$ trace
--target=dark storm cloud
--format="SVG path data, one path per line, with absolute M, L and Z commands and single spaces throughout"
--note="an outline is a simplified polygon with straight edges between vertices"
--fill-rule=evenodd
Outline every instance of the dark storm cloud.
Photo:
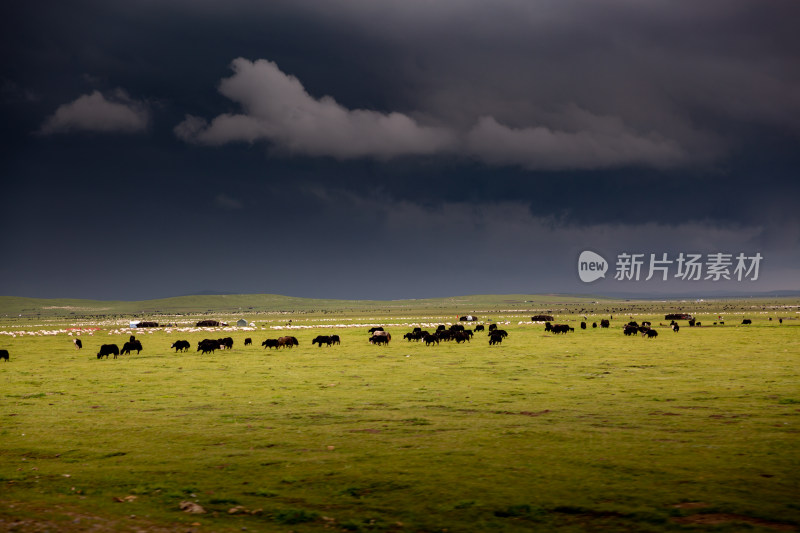
M 797 3 L 715 2 L 694 6 L 688 2 L 537 2 L 503 1 L 489 2 L 396 3 L 332 2 L 308 11 L 310 18 L 323 17 L 367 35 L 390 50 L 388 57 L 374 58 L 386 67 L 380 75 L 386 91 L 397 96 L 398 107 L 436 118 L 467 131 L 481 117 L 490 117 L 510 129 L 543 128 L 563 133 L 563 143 L 592 130 L 575 117 L 574 109 L 583 110 L 584 116 L 620 121 L 632 140 L 658 139 L 676 146 L 693 160 L 706 161 L 737 147 L 739 140 L 727 126 L 750 122 L 797 130 L 800 113 L 796 51 L 799 41 L 789 22 L 800 13 Z
M 215 197 L 214 201 L 217 206 L 224 209 L 229 210 L 238 210 L 243 209 L 243 205 L 241 201 L 234 198 L 229 195 L 224 193 L 220 193 Z
M 0 85 L 2 196 L 3 250 L 11 250 L 0 267 L 0 294 L 137 298 L 215 290 L 355 298 L 395 298 L 487 292 L 623 290 L 608 279 L 589 286 L 578 282 L 573 263 L 582 249 L 593 249 L 610 257 L 619 252 L 762 252 L 765 267 L 753 290 L 797 288 L 800 236 L 798 164 L 800 131 L 800 36 L 795 28 L 800 6 L 795 0 L 632 1 L 628 0 L 369 1 L 365 0 L 230 2 L 176 0 L 135 2 L 81 0 L 2 6 L 0 42 L 8 52 Z
M 307 20 L 355 34 L 348 39 L 377 41 L 379 53 L 361 48 L 352 68 L 345 64 L 340 74 L 344 79 L 363 62 L 381 68 L 371 73 L 376 89 L 387 97 L 380 112 L 349 104 L 351 89 L 342 90 L 330 77 L 328 86 L 317 83 L 309 96 L 302 72 L 291 72 L 293 91 L 281 90 L 265 77 L 244 81 L 242 58 L 234 61 L 235 76 L 222 80 L 219 91 L 242 106 L 242 113 L 218 115 L 209 127 L 197 117 L 191 117 L 178 129 L 187 139 L 212 141 L 267 139 L 288 151 L 339 157 L 453 152 L 492 165 L 517 165 L 530 170 L 563 170 L 637 166 L 670 167 L 714 163 L 752 139 L 746 138 L 748 124 L 800 132 L 800 81 L 796 58 L 786 50 L 799 42 L 785 18 L 800 14 L 796 5 L 782 1 L 764 8 L 746 1 L 704 3 L 698 7 L 686 2 L 504 2 L 388 2 L 376 4 L 355 1 L 279 4 L 268 7 L 243 6 L 254 16 L 267 16 L 274 11 L 300 13 Z M 364 114 L 374 121 L 402 120 L 401 139 L 391 151 L 381 141 L 395 138 L 375 133 L 375 128 L 352 124 L 353 114 Z M 255 65 L 286 69 L 275 57 L 259 56 Z M 300 132 L 301 124 L 326 138 L 325 143 Z M 326 106 L 342 116 L 322 124 Z M 351 60 L 347 44 L 324 43 L 338 48 Z M 343 133 L 338 140 L 325 133 L 330 126 Z M 247 84 L 247 89 L 234 95 L 230 86 Z M 255 97 L 272 104 L 256 110 Z M 442 127 L 437 130 L 421 127 L 414 120 Z M 221 9 L 220 16 L 228 15 L 230 7 Z M 301 106 L 294 92 L 306 99 Z
M 220 135 L 220 139 L 268 139 L 279 147 L 295 147 L 302 153 L 340 154 L 345 150 L 298 133 L 297 121 L 275 120 L 274 110 L 253 108 L 258 91 L 278 90 L 275 108 L 299 109 L 316 126 L 326 114 L 340 113 L 344 118 L 327 120 L 353 133 L 341 136 L 359 146 L 376 128 L 353 123 L 356 114 L 364 115 L 362 122 L 389 122 L 379 130 L 400 129 L 397 153 L 442 152 L 453 143 L 439 138 L 460 135 L 459 153 L 491 164 L 516 165 L 532 169 L 584 169 L 639 165 L 659 167 L 713 162 L 740 148 L 755 125 L 798 133 L 800 117 L 800 74 L 794 52 L 800 45 L 791 23 L 800 13 L 796 3 L 784 0 L 765 4 L 751 0 L 692 2 L 565 1 L 369 2 L 355 1 L 309 2 L 173 2 L 113 3 L 97 6 L 99 15 L 118 20 L 115 36 L 97 28 L 76 32 L 67 39 L 97 36 L 79 46 L 86 69 L 142 75 L 142 80 L 108 80 L 141 93 L 146 84 L 150 97 L 168 99 L 176 112 L 194 116 L 180 131 Z M 300 85 L 288 92 L 238 70 L 228 79 L 224 67 L 239 57 L 270 62 Z M 240 106 L 232 113 L 226 101 L 195 100 L 199 90 L 214 91 L 217 83 L 224 96 Z M 385 146 L 350 148 L 354 154 L 387 153 Z M 151 82 L 156 74 L 170 82 L 169 96 Z M 206 130 L 198 118 L 218 122 Z

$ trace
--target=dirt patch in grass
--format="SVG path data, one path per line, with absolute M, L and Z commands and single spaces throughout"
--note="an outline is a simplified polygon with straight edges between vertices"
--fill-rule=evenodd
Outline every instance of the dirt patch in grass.
M 681 509 L 694 509 L 705 508 L 709 506 L 706 502 L 683 502 L 673 505 L 674 508 Z
M 672 521 L 676 523 L 690 525 L 701 525 L 716 526 L 737 523 L 750 524 L 748 525 L 774 529 L 780 531 L 797 531 L 797 526 L 790 524 L 770 521 L 742 515 L 726 513 L 701 513 L 685 517 L 673 518 Z
M 536 412 L 526 411 L 521 411 L 517 412 L 511 411 L 496 411 L 493 413 L 497 414 L 514 415 L 519 415 L 532 417 L 536 417 L 547 414 L 551 412 L 548 408 L 545 410 Z
M 146 519 L 131 515 L 125 518 L 99 516 L 71 506 L 61 504 L 48 506 L 40 503 L 3 501 L 0 505 L 0 530 L 18 533 L 39 533 L 56 531 L 68 533 L 89 531 L 96 532 L 130 532 L 169 533 L 180 530 L 189 533 L 196 531 L 195 527 L 177 523 L 168 525 L 154 523 Z

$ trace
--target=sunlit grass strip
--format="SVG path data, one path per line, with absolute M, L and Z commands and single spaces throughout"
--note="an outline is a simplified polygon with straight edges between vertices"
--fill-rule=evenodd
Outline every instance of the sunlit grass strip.
M 403 329 L 391 329 L 394 339 L 387 348 L 368 344 L 366 330 L 342 328 L 342 346 L 317 348 L 308 341 L 327 327 L 299 331 L 300 347 L 276 351 L 259 347 L 269 330 L 233 332 L 235 349 L 204 356 L 194 352 L 197 341 L 214 332 L 179 332 L 192 343 L 192 352 L 177 355 L 168 348 L 178 334 L 159 331 L 142 336 L 144 352 L 116 360 L 98 360 L 93 356 L 100 342 L 125 342 L 129 333 L 82 335 L 86 348 L 76 351 L 68 334 L 6 338 L 12 361 L 0 363 L 0 476 L 5 500 L 40 506 L 67 505 L 116 520 L 134 515 L 160 524 L 201 523 L 215 530 L 266 529 L 322 530 L 326 526 L 349 530 L 525 530 L 561 527 L 653 531 L 675 531 L 678 520 L 704 513 L 736 517 L 753 527 L 797 525 L 798 416 L 800 412 L 800 328 L 756 320 L 752 327 L 683 328 L 677 335 L 664 328 L 656 340 L 623 337 L 617 319 L 612 330 L 591 329 L 562 336 L 546 335 L 541 326 L 508 324 L 509 337 L 502 345 L 490 347 L 484 335 L 467 344 L 432 347 L 401 340 Z M 179 511 L 181 502 L 194 501 L 207 512 L 195 516 Z M 244 336 L 254 337 L 255 346 L 244 348 Z M 561 317 L 575 324 L 581 316 Z

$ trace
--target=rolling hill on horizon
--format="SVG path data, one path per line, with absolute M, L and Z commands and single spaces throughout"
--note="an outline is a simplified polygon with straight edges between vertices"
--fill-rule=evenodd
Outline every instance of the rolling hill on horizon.
M 351 300 L 306 298 L 271 294 L 204 294 L 136 301 L 110 301 L 68 298 L 50 299 L 9 296 L 0 296 L 0 317 L 68 316 L 149 315 L 223 313 L 313 313 L 382 312 L 404 313 L 424 311 L 465 314 L 483 311 L 520 310 L 537 310 L 560 305 L 574 306 L 584 304 L 658 300 L 680 302 L 692 300 L 696 297 L 681 295 L 674 296 L 658 295 L 649 296 L 619 295 L 609 296 L 587 295 L 545 294 L 470 295 L 422 299 L 392 300 Z M 793 291 L 781 291 L 777 293 L 766 293 L 758 295 L 718 295 L 714 298 L 725 299 L 771 300 L 796 297 L 800 293 Z
M 64 298 L 58 299 L 48 299 L 6 296 L 0 296 L 0 315 L 38 316 L 141 314 L 231 313 L 264 312 L 299 312 L 398 311 L 413 309 L 447 310 L 468 313 L 480 309 L 567 303 L 573 304 L 598 300 L 592 296 L 554 295 L 477 295 L 424 299 L 394 300 L 347 300 L 306 298 L 269 294 L 215 294 L 211 295 L 205 294 L 137 301 L 112 301 Z

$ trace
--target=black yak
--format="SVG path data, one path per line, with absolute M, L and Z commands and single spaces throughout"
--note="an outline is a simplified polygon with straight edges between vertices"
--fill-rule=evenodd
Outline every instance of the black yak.
M 141 342 L 137 340 L 125 342 L 120 352 L 120 355 L 130 354 L 133 350 L 137 350 L 137 355 L 143 348 Z
M 230 336 L 225 338 L 221 338 L 217 340 L 219 345 L 219 349 L 232 349 L 233 344 L 233 340 Z
M 197 351 L 201 351 L 201 354 L 214 353 L 220 347 L 218 339 L 204 339 L 198 343 Z
M 435 344 L 439 345 L 439 339 L 436 335 L 427 334 L 423 336 L 422 340 L 425 342 L 426 346 L 429 346 L 435 343 Z
M 372 335 L 374 336 L 370 337 L 369 342 L 376 345 L 384 344 L 388 345 L 388 344 L 390 340 L 390 336 L 386 335 Z
M 179 351 L 184 352 L 188 351 L 190 347 L 190 343 L 188 341 L 184 340 L 178 340 L 173 343 L 171 347 L 175 349 L 176 353 Z
M 313 339 L 311 344 L 318 344 L 318 347 L 321 347 L 323 343 L 327 345 L 327 346 L 331 346 L 332 342 L 330 336 L 326 336 L 320 335 Z
M 489 344 L 492 345 L 498 344 L 502 343 L 503 339 L 502 335 L 495 332 L 493 332 L 489 337 Z
M 108 356 L 113 354 L 115 359 L 119 354 L 119 347 L 115 344 L 103 344 L 100 348 L 100 350 L 97 355 L 97 358 L 100 359 L 104 357 L 107 359 Z

